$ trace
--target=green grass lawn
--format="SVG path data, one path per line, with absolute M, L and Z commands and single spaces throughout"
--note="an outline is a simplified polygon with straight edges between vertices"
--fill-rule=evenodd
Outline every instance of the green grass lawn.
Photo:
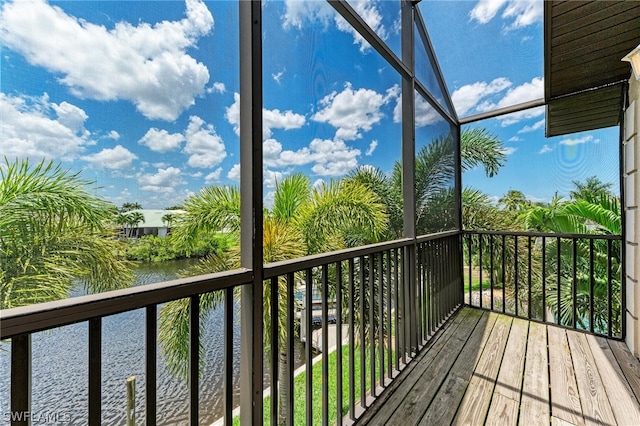
M 322 361 L 318 361 L 312 368 L 313 403 L 312 407 L 313 425 L 322 425 Z M 306 424 L 305 406 L 306 402 L 306 370 L 294 378 L 294 424 Z M 328 355 L 329 365 L 329 373 L 327 378 L 329 387 L 329 424 L 335 424 L 337 419 L 337 350 Z M 342 349 L 342 383 L 343 387 L 342 404 L 342 416 L 347 415 L 349 408 L 349 348 L 346 344 Z M 357 405 L 360 399 L 360 379 L 362 370 L 359 345 L 355 349 L 354 359 L 355 400 Z M 364 368 L 367 393 L 370 388 L 370 358 L 369 349 L 366 349 Z M 270 414 L 269 409 L 270 397 L 266 397 L 263 401 L 264 419 L 262 423 L 266 425 L 270 423 Z M 377 364 L 378 354 L 376 350 L 376 380 L 380 379 L 380 372 Z M 235 417 L 233 424 L 240 426 L 240 417 Z M 385 347 L 385 369 L 387 353 Z

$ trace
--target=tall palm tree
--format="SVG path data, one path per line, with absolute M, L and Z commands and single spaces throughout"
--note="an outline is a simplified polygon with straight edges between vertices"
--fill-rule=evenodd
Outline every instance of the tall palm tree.
M 77 281 L 83 282 L 88 292 L 97 292 L 126 287 L 132 282 L 132 274 L 127 262 L 118 257 L 118 244 L 107 225 L 113 217 L 115 208 L 110 204 L 90 194 L 85 188 L 91 183 L 51 162 L 42 161 L 32 168 L 27 160 L 11 162 L 6 159 L 0 171 L 0 258 L 2 266 L 0 276 L 0 308 L 3 309 L 66 298 Z
M 607 242 L 600 240 L 593 240 L 594 260 L 593 267 L 589 263 L 590 243 L 584 240 L 577 240 L 577 269 L 573 270 L 573 251 L 564 243 L 561 248 L 560 272 L 556 261 L 548 270 L 548 282 L 547 305 L 565 325 L 573 321 L 573 274 L 576 273 L 576 308 L 577 314 L 576 323 L 583 328 L 589 328 L 587 322 L 590 317 L 590 293 L 591 283 L 590 268 L 593 268 L 594 280 L 594 328 L 606 331 L 608 324 L 608 308 L 607 299 L 609 282 L 608 271 L 610 262 L 612 270 L 611 282 L 612 290 L 612 328 L 615 335 L 620 331 L 621 283 L 620 279 L 621 257 L 621 249 L 617 244 L 613 244 L 610 258 L 608 254 Z M 577 199 L 554 203 L 549 207 L 532 209 L 524 218 L 524 223 L 531 229 L 570 234 L 598 234 L 621 235 L 620 203 L 618 198 L 601 194 L 599 199 Z M 554 259 L 557 248 L 555 240 L 547 245 L 548 259 Z M 557 275 L 559 271 L 561 278 L 561 300 L 557 301 Z
M 417 234 L 425 234 L 450 229 L 456 226 L 455 219 L 455 166 L 456 160 L 453 134 L 434 139 L 431 143 L 422 147 L 415 156 L 415 186 Z M 363 166 L 350 173 L 346 179 L 364 184 L 379 196 L 386 206 L 390 224 L 389 233 L 391 237 L 401 237 L 403 228 L 402 205 L 402 164 L 396 161 L 390 177 L 379 169 L 368 166 Z M 488 177 L 494 176 L 506 160 L 501 140 L 495 135 L 482 128 L 462 129 L 460 141 L 461 167 L 463 172 L 481 166 Z M 469 201 L 475 200 L 469 197 Z
M 586 182 L 572 181 L 576 189 L 570 192 L 570 198 L 575 200 L 582 199 L 590 201 L 599 199 L 603 196 L 613 196 L 611 191 L 612 183 L 605 183 L 603 182 L 595 176 L 587 177 Z
M 530 204 L 525 195 L 521 191 L 517 190 L 509 190 L 504 196 L 499 199 L 498 204 L 504 207 L 505 210 L 510 211 L 521 211 L 527 208 Z
M 263 225 L 263 257 L 265 263 L 289 259 L 308 254 L 348 247 L 357 244 L 374 242 L 378 240 L 387 223 L 384 206 L 377 195 L 358 182 L 335 181 L 312 190 L 309 178 L 301 174 L 294 174 L 279 182 L 275 191 L 273 208 L 265 213 Z M 184 206 L 185 213 L 176 219 L 173 236 L 177 242 L 187 248 L 203 233 L 225 230 L 235 237 L 237 244 L 228 251 L 206 257 L 193 268 L 184 272 L 189 275 L 208 273 L 232 269 L 240 266 L 239 236 L 240 218 L 240 194 L 236 187 L 208 187 L 188 199 Z M 170 370 L 179 377 L 186 378 L 188 373 L 188 301 L 178 300 L 167 304 L 161 309 L 159 339 Z M 269 296 L 264 298 L 265 343 L 272 349 L 279 351 L 280 372 L 286 372 L 285 340 L 286 336 L 287 281 L 283 277 L 278 282 L 280 296 L 278 309 L 279 333 L 278 342 L 270 342 L 271 309 Z M 201 315 L 205 316 L 222 302 L 220 291 L 202 295 L 200 306 Z M 286 378 L 284 374 L 281 378 L 281 402 L 285 401 Z M 271 282 L 265 280 L 264 287 L 265 294 L 269 294 Z M 306 290 L 311 291 L 310 282 Z
M 138 211 L 133 211 L 125 214 L 127 222 L 126 222 L 129 226 L 129 238 L 133 237 L 134 228 L 137 228 L 139 224 L 145 221 L 144 214 Z

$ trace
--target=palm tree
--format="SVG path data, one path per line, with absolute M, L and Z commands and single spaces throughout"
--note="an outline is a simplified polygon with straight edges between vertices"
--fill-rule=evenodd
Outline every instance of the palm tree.
M 137 228 L 139 224 L 145 221 L 144 214 L 138 211 L 133 211 L 125 214 L 127 221 L 127 225 L 129 225 L 129 238 L 133 237 L 134 228 Z
M 455 166 L 456 160 L 453 134 L 444 137 L 436 138 L 428 145 L 423 146 L 417 153 L 415 161 L 415 186 L 417 233 L 424 234 L 455 228 Z M 363 166 L 350 173 L 346 179 L 363 184 L 377 194 L 386 206 L 390 224 L 388 234 L 392 239 L 402 236 L 403 225 L 402 186 L 402 166 L 400 162 L 396 162 L 389 177 L 379 169 L 368 166 Z M 501 140 L 495 135 L 482 128 L 461 130 L 460 149 L 462 162 L 461 167 L 463 172 L 481 166 L 488 177 L 494 176 L 506 160 Z M 463 196 L 463 204 L 473 198 L 465 200 Z
M 524 217 L 525 224 L 531 229 L 571 234 L 598 234 L 621 235 L 620 203 L 618 198 L 601 194 L 599 199 L 578 199 L 562 202 L 558 199 L 547 208 L 535 208 Z M 609 280 L 608 269 L 610 262 L 612 270 L 611 282 L 613 299 L 612 304 L 612 329 L 615 335 L 620 331 L 620 318 L 621 288 L 620 275 L 621 261 L 620 257 L 621 251 L 617 244 L 612 245 L 611 257 L 608 256 L 607 242 L 602 240 L 593 240 L 594 259 L 593 270 L 594 278 L 593 313 L 595 329 L 606 330 L 608 325 L 608 309 L 607 300 Z M 556 297 L 558 266 L 555 261 L 548 270 L 548 282 L 547 305 L 564 325 L 573 321 L 573 251 L 564 243 L 561 248 L 560 270 L 561 282 L 561 297 L 559 303 Z M 577 314 L 576 323 L 583 328 L 589 328 L 587 322 L 590 317 L 590 293 L 591 281 L 589 260 L 590 246 L 588 241 L 578 239 L 577 246 L 576 290 Z M 554 240 L 546 247 L 549 252 L 547 259 L 555 259 L 557 247 Z
M 0 275 L 0 308 L 4 309 L 66 298 L 78 279 L 84 284 L 88 292 L 98 292 L 126 287 L 132 282 L 132 275 L 128 263 L 118 257 L 118 245 L 107 225 L 113 217 L 115 209 L 112 205 L 90 194 L 85 188 L 91 183 L 51 162 L 42 161 L 32 168 L 27 160 L 11 162 L 6 159 L 0 170 L 0 257 L 3 266 Z
M 599 199 L 603 196 L 611 197 L 613 195 L 611 191 L 612 183 L 605 183 L 601 181 L 595 176 L 592 176 L 587 178 L 585 182 L 576 181 L 572 181 L 576 188 L 576 189 L 570 192 L 570 198 L 575 200 L 582 199 L 590 201 Z
M 530 206 L 530 203 L 522 192 L 518 190 L 509 190 L 503 197 L 499 199 L 498 203 L 503 206 L 505 210 L 510 211 L 521 211 L 525 209 Z
M 387 216 L 378 196 L 362 184 L 348 181 L 334 181 L 312 190 L 309 178 L 301 174 L 295 174 L 286 178 L 276 186 L 273 209 L 265 212 L 263 227 L 263 257 L 265 263 L 289 259 L 308 254 L 348 247 L 357 244 L 376 242 L 387 225 Z M 185 213 L 177 218 L 173 235 L 177 243 L 188 249 L 201 233 L 225 230 L 235 237 L 237 244 L 226 252 L 209 255 L 184 274 L 194 275 L 232 269 L 240 266 L 239 238 L 240 216 L 240 194 L 236 187 L 208 187 L 188 199 L 184 206 Z M 159 339 L 170 370 L 179 377 L 186 378 L 188 373 L 188 301 L 178 300 L 167 304 L 161 309 Z M 278 282 L 280 296 L 278 309 L 279 333 L 278 342 L 270 342 L 271 309 L 269 296 L 264 298 L 264 317 L 265 343 L 273 350 L 278 350 L 281 376 L 281 403 L 287 399 L 283 392 L 287 389 L 285 338 L 287 332 L 286 321 L 287 303 L 296 301 L 287 301 L 287 283 L 283 276 Z M 203 295 L 200 302 L 200 314 L 205 316 L 222 302 L 220 291 Z M 271 282 L 265 280 L 264 287 L 265 295 L 269 294 Z M 306 291 L 311 291 L 311 282 Z
M 119 210 L 122 213 L 124 213 L 135 210 L 140 210 L 143 208 L 142 205 L 136 202 L 125 202 Z

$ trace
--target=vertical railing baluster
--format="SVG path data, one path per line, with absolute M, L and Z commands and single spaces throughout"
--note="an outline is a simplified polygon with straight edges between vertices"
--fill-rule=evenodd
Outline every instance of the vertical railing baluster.
M 271 327 L 269 332 L 271 348 L 269 355 L 270 361 L 271 375 L 270 380 L 271 384 L 270 401 L 270 422 L 272 426 L 276 426 L 279 422 L 278 403 L 278 391 L 279 363 L 278 361 L 280 348 L 278 320 L 279 310 L 278 302 L 279 298 L 278 285 L 279 276 L 270 278 L 270 294 L 265 296 L 270 298 L 270 319 Z
M 503 234 L 501 237 L 502 243 L 502 272 L 501 276 L 502 280 L 502 313 L 506 313 L 506 235 Z
M 428 241 L 424 243 L 424 254 L 425 284 L 427 296 L 427 324 L 428 334 L 431 335 L 433 334 L 433 314 L 434 310 L 433 283 L 432 258 L 431 254 L 432 250 L 431 243 L 432 242 Z
M 546 237 L 543 236 L 542 239 L 542 321 L 547 323 L 546 306 Z
M 397 372 L 399 369 L 399 362 L 401 354 L 400 347 L 400 343 L 399 310 L 400 303 L 399 294 L 399 249 L 395 248 L 394 251 L 394 321 L 395 337 L 394 341 L 395 353 L 395 368 Z
M 322 425 L 327 426 L 329 422 L 328 415 L 329 417 L 329 357 L 328 328 L 329 324 L 328 319 L 328 306 L 329 302 L 328 295 L 328 265 L 324 264 L 322 267 L 322 317 L 321 321 L 322 339 Z
M 607 239 L 607 298 L 608 320 L 608 329 L 607 333 L 609 337 L 612 337 L 613 330 L 612 317 L 612 241 Z M 624 309 L 621 315 L 625 315 Z
M 392 377 L 392 308 L 392 271 L 393 265 L 390 250 L 386 250 L 386 284 L 386 311 L 385 313 L 386 317 L 387 331 L 386 335 L 387 339 L 387 375 L 390 380 Z
M 371 394 L 373 397 L 377 397 L 376 386 L 376 361 L 375 352 L 376 348 L 375 339 L 376 335 L 375 324 L 375 274 L 376 270 L 375 265 L 375 258 L 374 254 L 370 254 L 368 258 L 369 264 L 368 270 L 369 272 L 369 335 L 369 355 L 370 377 Z
M 573 266 L 572 292 L 572 324 L 573 328 L 577 328 L 577 238 L 572 238 Z
M 285 403 L 286 409 L 286 424 L 289 426 L 294 426 L 294 351 L 295 325 L 296 321 L 294 309 L 295 303 L 295 296 L 294 292 L 295 282 L 295 277 L 293 272 L 287 273 L 287 341 L 286 354 L 287 376 L 288 386 L 286 390 L 287 396 Z
M 234 388 L 233 384 L 234 360 L 234 333 L 233 329 L 234 319 L 234 303 L 233 288 L 228 288 L 224 290 L 224 337 L 224 360 L 223 380 L 224 396 L 224 422 L 226 426 L 231 426 L 233 423 L 233 398 Z
M 306 318 L 305 331 L 305 359 L 306 383 L 305 381 L 306 401 L 305 405 L 306 413 L 306 424 L 312 424 L 313 420 L 313 392 L 312 369 L 312 361 L 313 357 L 312 348 L 312 308 L 313 310 L 312 301 L 313 284 L 312 269 L 307 267 L 305 277 L 306 281 L 305 290 L 305 314 Z
M 556 308 L 557 324 L 562 325 L 561 302 L 561 242 L 561 238 L 557 237 L 556 245 L 557 243 L 556 252 L 557 250 L 556 257 L 557 271 L 557 287 L 556 292 L 557 290 L 556 301 Z
M 366 324 L 365 319 L 365 266 L 365 257 L 360 255 L 359 264 L 360 269 L 359 274 L 359 300 L 360 304 L 359 308 L 360 316 L 360 381 L 360 404 L 362 408 L 366 408 L 366 378 L 367 372 L 365 358 L 366 358 L 365 349 L 366 344 L 365 335 L 365 330 Z
M 199 322 L 200 310 L 199 302 L 200 298 L 198 294 L 190 297 L 189 312 L 189 417 L 191 426 L 197 426 L 199 423 L 199 360 L 200 338 L 200 326 Z
M 377 253 L 378 271 L 378 341 L 377 350 L 378 348 L 379 371 L 379 382 L 382 387 L 384 387 L 384 328 L 384 313 L 383 309 L 384 295 L 384 272 L 383 255 L 382 251 Z
M 336 264 L 336 306 L 335 310 L 336 324 L 336 385 L 337 392 L 336 403 L 336 422 L 337 426 L 342 426 L 343 395 L 343 382 L 342 377 L 343 373 L 342 362 L 342 314 L 343 310 L 342 305 L 342 261 L 338 261 Z
M 101 362 L 102 354 L 102 317 L 94 318 L 89 320 L 88 365 L 89 369 L 88 386 L 88 405 L 89 413 L 88 420 L 90 426 L 101 425 L 101 374 L 102 366 Z
M 490 247 L 490 300 L 490 307 L 493 312 L 494 308 L 494 247 L 493 234 L 491 234 L 489 239 Z
M 514 290 L 515 312 L 515 316 L 519 316 L 519 276 L 518 271 L 519 273 L 518 262 L 519 258 L 518 253 L 518 236 L 514 234 Z
M 350 258 L 348 261 L 348 275 L 349 297 L 349 379 L 349 411 L 351 420 L 355 420 L 355 328 L 354 324 L 355 310 L 355 291 L 354 278 L 355 274 L 354 267 L 354 259 Z
M 532 243 L 532 237 L 528 235 L 527 245 L 528 243 L 528 275 L 527 279 L 528 287 L 527 302 L 528 304 L 527 309 L 528 319 L 532 318 L 532 286 L 532 246 L 531 241 Z
M 10 396 L 11 398 L 10 415 L 19 416 L 23 417 L 17 421 L 13 421 L 11 425 L 22 426 L 26 426 L 30 424 L 29 420 L 24 417 L 25 414 L 31 412 L 31 402 L 32 372 L 31 335 L 19 335 L 11 338 L 11 385 Z
M 478 233 L 478 251 L 479 257 L 478 261 L 479 269 L 479 307 L 482 308 L 483 306 L 483 286 L 482 288 L 483 280 L 483 264 L 482 260 L 483 248 L 483 235 Z
M 468 238 L 468 266 L 469 270 L 468 275 L 468 284 L 469 288 L 468 292 L 469 298 L 469 302 L 468 302 L 470 306 L 473 306 L 472 291 L 472 273 L 473 269 L 472 260 L 472 241 L 474 234 L 467 234 Z
M 589 330 L 594 333 L 594 299 L 595 293 L 594 286 L 595 288 L 594 265 L 594 240 L 589 238 L 589 278 L 590 276 L 589 284 L 590 288 L 589 293 L 589 325 L 590 323 Z
M 405 252 L 404 247 L 398 249 L 399 253 L 397 267 L 400 268 L 396 290 L 398 294 L 399 303 L 396 309 L 398 310 L 398 332 L 397 337 L 399 340 L 401 360 L 403 364 L 406 364 L 407 343 L 405 329 L 406 329 L 405 324 L 407 321 L 407 312 L 405 300 L 406 298 L 404 282 L 405 282 L 404 276 L 406 272 L 405 269 L 405 259 L 404 261 Z
M 153 426 L 156 424 L 157 410 L 157 333 L 157 305 L 151 305 L 146 307 L 145 320 L 146 324 L 145 329 L 145 378 L 146 400 L 145 409 L 146 425 Z

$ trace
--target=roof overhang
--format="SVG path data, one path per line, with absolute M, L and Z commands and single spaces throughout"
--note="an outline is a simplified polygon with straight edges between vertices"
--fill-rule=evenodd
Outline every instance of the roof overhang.
M 545 101 L 547 106 L 546 125 L 546 136 L 552 136 L 613 126 L 618 125 L 624 97 L 623 83 L 629 79 L 631 72 L 629 64 L 620 60 L 640 43 L 640 1 L 608 1 L 552 0 L 544 2 L 544 31 Z

